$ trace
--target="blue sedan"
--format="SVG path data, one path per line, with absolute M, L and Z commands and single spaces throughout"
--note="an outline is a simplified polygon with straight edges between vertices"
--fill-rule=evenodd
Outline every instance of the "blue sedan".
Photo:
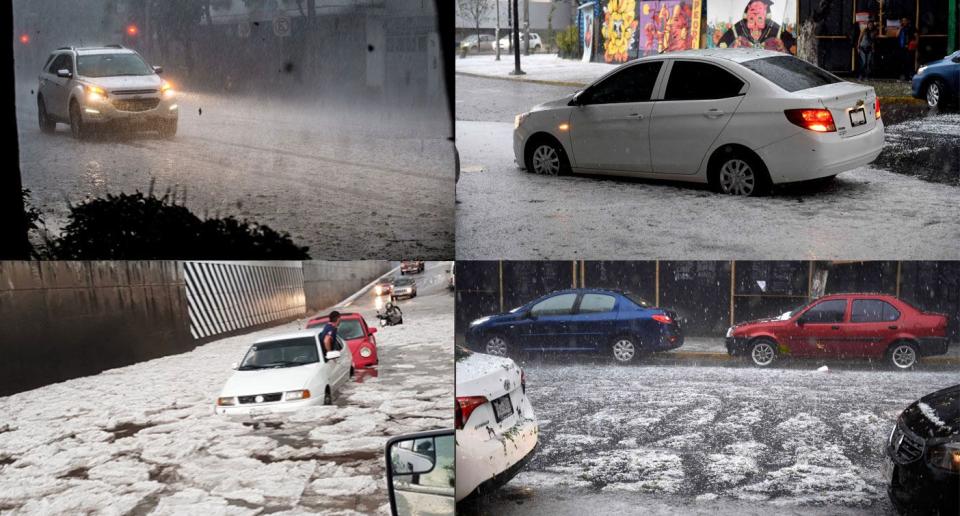
M 960 50 L 940 60 L 931 62 L 921 66 L 912 81 L 912 93 L 913 97 L 926 100 L 930 108 L 938 108 L 960 100 Z
M 634 300 L 619 292 L 594 289 L 572 289 L 551 293 L 512 310 L 508 313 L 483 317 L 472 322 L 466 334 L 467 346 L 492 355 L 509 356 L 525 352 L 590 352 L 606 354 L 617 363 L 630 363 L 641 354 L 678 348 L 683 344 L 683 335 L 674 312 L 648 306 L 642 301 Z

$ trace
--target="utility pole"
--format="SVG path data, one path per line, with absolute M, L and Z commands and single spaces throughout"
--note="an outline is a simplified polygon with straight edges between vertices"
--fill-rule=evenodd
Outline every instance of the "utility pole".
M 520 69 L 520 63 L 519 22 L 518 24 L 519 16 L 519 11 L 518 0 L 513 0 L 513 10 L 514 30 L 512 36 L 514 50 L 515 64 L 515 69 L 509 73 L 512 75 L 522 75 L 526 74 Z
M 524 55 L 529 57 L 529 0 L 524 0 Z
M 495 33 L 496 57 L 496 61 L 501 61 L 500 39 L 499 35 L 500 27 L 500 0 L 496 0 L 497 19 Z

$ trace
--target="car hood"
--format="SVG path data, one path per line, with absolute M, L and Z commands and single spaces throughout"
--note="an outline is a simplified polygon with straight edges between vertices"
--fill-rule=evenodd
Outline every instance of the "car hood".
M 904 425 L 918 435 L 927 438 L 944 438 L 954 436 L 960 436 L 960 385 L 956 385 L 925 396 L 912 404 L 901 414 L 900 418 Z
M 302 389 L 308 386 L 310 379 L 319 373 L 320 363 L 316 363 L 301 366 L 281 368 L 244 371 L 237 370 L 231 376 L 222 390 L 221 397 L 239 396 L 271 393 Z
M 456 393 L 457 397 L 470 396 L 483 396 L 490 400 L 496 399 L 514 390 L 520 385 L 521 379 L 520 369 L 512 359 L 480 353 L 471 353 L 456 362 Z
M 105 89 L 109 92 L 127 89 L 159 89 L 164 81 L 158 75 L 135 76 L 121 76 L 111 77 L 83 78 L 84 82 L 98 86 Z
M 535 106 L 531 108 L 530 112 L 542 111 L 556 108 L 568 106 L 570 101 L 575 94 L 571 94 L 564 97 L 555 100 L 542 103 Z
M 764 326 L 768 327 L 772 325 L 780 325 L 788 321 L 777 317 L 771 317 L 769 318 L 765 318 L 748 321 L 739 323 L 734 326 L 734 330 L 743 330 L 758 326 Z

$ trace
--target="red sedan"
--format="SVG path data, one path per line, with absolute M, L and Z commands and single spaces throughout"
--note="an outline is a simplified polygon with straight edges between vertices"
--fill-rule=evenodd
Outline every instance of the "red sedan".
M 883 359 L 895 369 L 903 370 L 912 368 L 920 357 L 945 354 L 948 348 L 947 329 L 948 321 L 946 315 L 927 313 L 893 296 L 880 294 L 840 294 L 821 297 L 799 308 L 775 318 L 742 323 L 730 328 L 725 338 L 729 355 L 748 356 L 756 366 L 767 367 L 782 356 L 803 357 Z
M 352 354 L 354 366 L 358 368 L 365 368 L 378 364 L 378 356 L 374 334 L 377 332 L 377 328 L 368 326 L 361 314 L 357 313 L 342 313 L 337 333 L 348 345 Z M 323 316 L 314 318 L 308 321 L 306 328 L 310 328 L 322 326 L 328 322 L 328 317 Z

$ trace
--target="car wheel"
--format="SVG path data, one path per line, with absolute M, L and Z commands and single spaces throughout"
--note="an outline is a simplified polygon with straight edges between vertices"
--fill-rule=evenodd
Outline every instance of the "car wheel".
M 767 339 L 756 339 L 750 347 L 750 359 L 755 366 L 762 367 L 768 367 L 774 363 L 778 356 L 777 349 L 775 343 Z
M 914 344 L 907 342 L 897 342 L 890 347 L 887 352 L 887 359 L 889 364 L 896 370 L 907 370 L 911 369 L 916 365 L 918 358 L 918 353 Z
M 615 362 L 622 364 L 627 364 L 632 362 L 639 353 L 638 347 L 634 344 L 633 340 L 627 337 L 618 337 L 611 345 L 610 349 L 611 355 Z
M 332 403 L 332 398 L 331 393 L 329 388 L 328 386 L 325 390 L 323 405 L 331 405 Z
M 942 107 L 946 99 L 944 98 L 947 92 L 945 84 L 939 79 L 932 79 L 927 85 L 925 95 L 929 108 L 937 108 Z
M 531 144 L 526 157 L 526 167 L 528 171 L 536 174 L 554 176 L 565 174 L 569 169 L 569 163 L 561 147 L 554 141 L 547 139 L 540 139 L 532 145 Z
M 168 121 L 164 120 L 159 122 L 158 127 L 158 131 L 160 136 L 164 138 L 172 138 L 176 136 L 178 125 L 178 121 L 176 120 Z
M 69 111 L 71 132 L 72 136 L 76 139 L 83 139 L 87 137 L 87 131 L 84 125 L 79 105 L 76 101 L 71 102 Z
M 744 196 L 757 196 L 766 193 L 770 185 L 769 174 L 761 161 L 748 153 L 728 148 L 720 150 L 723 154 L 715 161 L 716 165 L 715 171 L 711 172 L 711 183 L 713 183 L 714 189 L 720 193 Z
M 349 375 L 349 377 L 353 378 L 355 375 L 355 369 L 352 365 L 350 368 Z
M 484 346 L 484 352 L 490 355 L 496 356 L 507 357 L 509 356 L 510 352 L 509 344 L 505 338 L 499 335 L 494 335 L 488 338 Z
M 38 121 L 41 132 L 49 134 L 55 132 L 56 122 L 50 118 L 46 110 L 44 101 L 42 97 L 38 97 Z

